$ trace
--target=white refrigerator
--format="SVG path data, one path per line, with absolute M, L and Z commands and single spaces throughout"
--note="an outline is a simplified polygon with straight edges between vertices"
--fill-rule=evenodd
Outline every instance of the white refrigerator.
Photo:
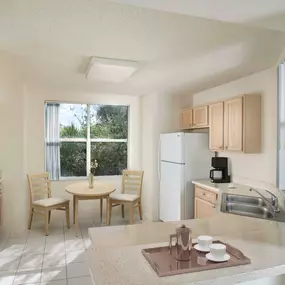
M 207 133 L 186 133 L 181 132 L 177 133 L 160 134 L 158 157 L 158 172 L 160 184 L 159 203 L 159 219 L 165 222 L 182 220 L 194 218 L 194 187 L 191 180 L 209 178 L 209 172 L 211 168 L 211 160 L 212 154 L 209 150 L 209 137 Z

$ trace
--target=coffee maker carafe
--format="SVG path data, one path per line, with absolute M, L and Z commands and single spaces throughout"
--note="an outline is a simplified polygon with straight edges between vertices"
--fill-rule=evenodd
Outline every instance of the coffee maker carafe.
M 230 183 L 231 181 L 228 168 L 228 158 L 226 157 L 212 157 L 212 162 L 211 164 L 213 168 L 214 169 L 210 170 L 210 176 L 211 182 L 216 183 Z

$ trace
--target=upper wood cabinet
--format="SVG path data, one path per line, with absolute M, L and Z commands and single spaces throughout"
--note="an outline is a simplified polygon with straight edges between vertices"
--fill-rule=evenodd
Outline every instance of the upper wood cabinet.
M 257 153 L 261 151 L 261 96 L 256 94 L 246 95 L 230 99 L 223 102 L 214 103 L 207 106 L 202 106 L 181 110 L 181 129 L 196 129 L 209 127 L 209 148 L 214 151 L 238 151 L 246 153 Z
M 209 145 L 210 149 L 216 151 L 220 151 L 224 149 L 224 104 L 223 102 L 219 102 L 209 106 Z
M 232 151 L 243 151 L 243 97 L 232 99 L 224 102 L 225 107 L 224 112 L 224 149 Z
M 241 151 L 245 153 L 257 153 L 261 151 L 261 95 L 244 95 L 244 96 L 232 99 L 224 102 L 224 149 L 230 151 Z
M 208 106 L 199 106 L 201 107 L 190 108 L 181 110 L 181 129 L 185 129 L 200 128 L 208 127 Z
M 184 129 L 188 129 L 192 128 L 192 109 L 183 109 L 181 112 L 181 128 Z
M 195 107 L 193 110 L 193 127 L 196 128 L 208 127 L 208 106 L 206 105 L 207 106 L 203 106 Z

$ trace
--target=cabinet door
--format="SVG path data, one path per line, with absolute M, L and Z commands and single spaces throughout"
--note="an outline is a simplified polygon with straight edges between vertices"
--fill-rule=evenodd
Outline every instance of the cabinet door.
M 241 96 L 240 98 L 236 98 L 228 101 L 225 101 L 224 105 L 225 109 L 224 116 L 225 117 L 224 124 L 224 146 L 225 150 L 236 151 L 242 151 L 243 149 L 243 99 Z
M 192 128 L 192 109 L 186 109 L 181 111 L 181 128 L 183 129 L 187 129 Z
M 208 125 L 208 106 L 203 106 L 199 107 L 195 107 L 193 110 L 193 126 L 196 127 L 207 127 Z
M 224 103 L 222 102 L 218 102 L 220 103 L 216 103 L 209 106 L 209 147 L 210 149 L 215 151 L 219 151 L 223 150 L 224 146 Z
M 197 197 L 195 197 L 195 218 L 207 218 L 211 217 L 215 214 L 216 208 L 215 210 L 215 205 L 209 202 L 204 200 Z

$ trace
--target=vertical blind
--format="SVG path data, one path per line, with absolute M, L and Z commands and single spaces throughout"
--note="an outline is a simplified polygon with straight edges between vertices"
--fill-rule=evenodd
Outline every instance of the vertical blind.
M 50 173 L 50 178 L 57 181 L 60 177 L 60 134 L 59 115 L 59 111 L 60 103 L 50 103 L 46 105 L 46 129 L 45 141 L 46 147 L 46 171 Z

